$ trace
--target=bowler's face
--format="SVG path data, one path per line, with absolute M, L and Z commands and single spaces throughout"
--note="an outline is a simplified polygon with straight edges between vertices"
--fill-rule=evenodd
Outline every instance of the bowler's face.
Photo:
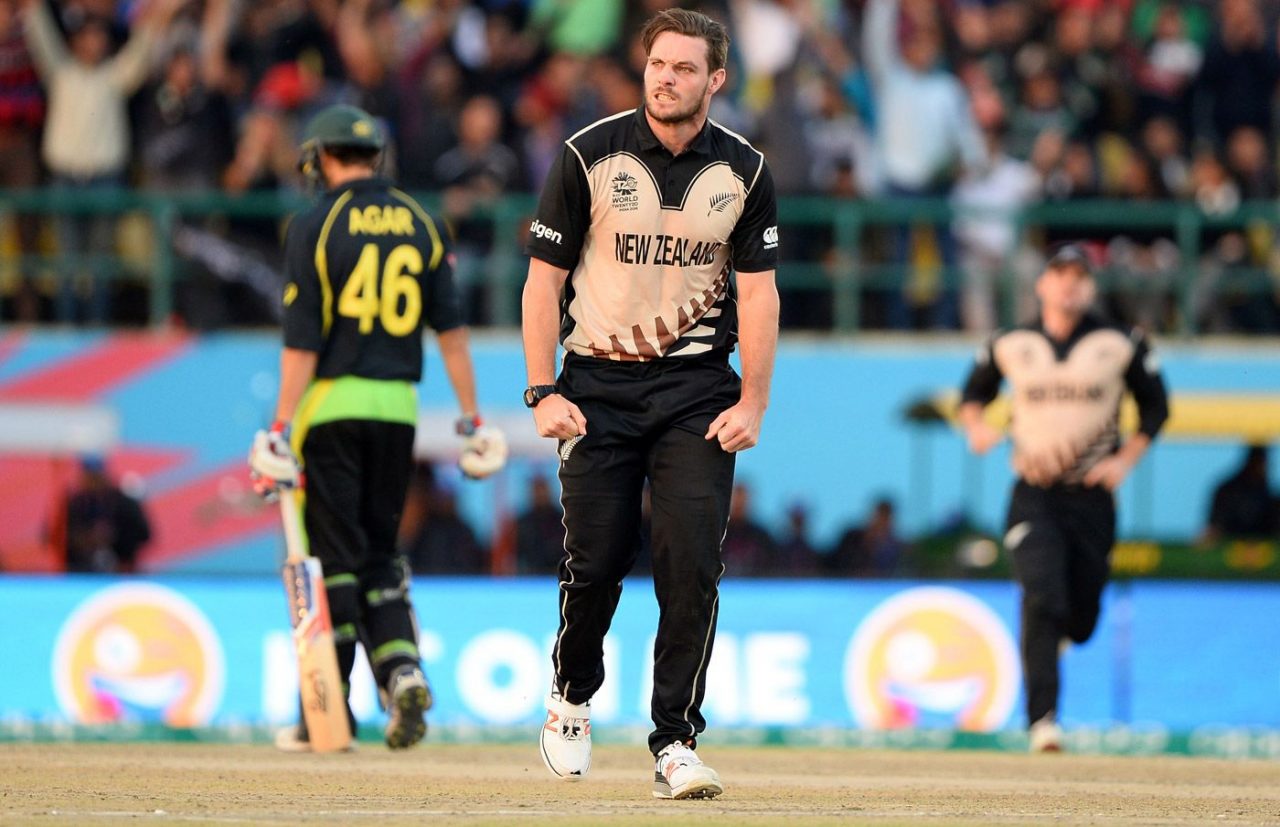
M 1091 274 L 1083 267 L 1077 264 L 1066 264 L 1046 269 L 1037 282 L 1036 291 L 1045 309 L 1072 315 L 1083 314 L 1093 303 L 1096 293 L 1095 283 Z
M 711 97 L 722 85 L 725 74 L 723 68 L 709 73 L 707 56 L 708 46 L 703 39 L 665 31 L 655 39 L 647 61 L 644 78 L 645 86 L 645 107 L 650 117 L 661 123 L 673 125 L 693 120 L 705 114 Z

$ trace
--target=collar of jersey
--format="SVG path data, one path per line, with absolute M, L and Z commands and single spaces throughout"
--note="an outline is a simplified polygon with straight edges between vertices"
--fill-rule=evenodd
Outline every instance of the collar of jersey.
M 335 188 L 328 190 L 327 195 L 332 196 L 337 195 L 348 190 L 384 189 L 393 185 L 390 180 L 379 176 L 371 176 L 373 177 L 355 179 L 347 182 Z
M 648 150 L 660 149 L 670 154 L 668 150 L 654 134 L 648 122 L 643 104 L 636 110 L 635 119 L 635 126 L 639 143 L 643 149 Z M 705 154 L 710 154 L 710 118 L 705 121 L 701 130 L 682 155 L 694 152 Z
M 1064 358 L 1074 345 L 1085 335 L 1104 326 L 1103 320 L 1096 313 L 1086 312 L 1066 340 L 1062 341 L 1056 340 L 1045 330 L 1042 317 L 1037 317 L 1034 327 L 1054 348 L 1059 359 Z

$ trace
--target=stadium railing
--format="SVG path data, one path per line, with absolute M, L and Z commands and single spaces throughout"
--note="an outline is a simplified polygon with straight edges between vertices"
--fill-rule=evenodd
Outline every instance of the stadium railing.
M 958 207 L 944 200 L 921 201 L 859 200 L 794 195 L 779 199 L 782 260 L 778 272 L 779 289 L 805 307 L 789 316 L 792 327 L 848 333 L 885 325 L 879 309 L 891 292 L 905 289 L 926 300 L 943 289 L 960 289 L 965 284 L 965 268 L 940 256 L 937 229 L 962 219 L 1003 222 L 1018 244 L 998 263 L 993 292 L 998 323 L 1014 322 L 1048 240 L 1085 237 L 1114 247 L 1116 238 L 1130 254 L 1113 256 L 1098 274 L 1104 296 L 1140 304 L 1158 332 L 1186 336 L 1204 332 L 1211 310 L 1280 292 L 1280 250 L 1275 231 L 1280 212 L 1273 201 L 1246 202 L 1226 214 L 1209 214 L 1192 201 L 1137 202 L 1110 200 L 1042 203 L 1011 212 Z M 284 190 L 235 195 L 216 192 L 169 194 L 131 190 L 77 193 L 36 189 L 0 191 L 0 302 L 10 300 L 20 272 L 37 277 L 47 286 L 69 276 L 72 264 L 93 263 L 105 277 L 133 282 L 146 290 L 146 324 L 168 325 L 175 308 L 175 290 L 191 269 L 172 241 L 183 223 L 203 222 L 217 233 L 217 222 L 280 222 L 309 202 L 300 192 Z M 473 258 L 462 277 L 466 288 L 484 294 L 483 324 L 506 328 L 519 324 L 519 291 L 527 268 L 521 249 L 535 199 L 529 195 L 511 195 L 481 207 L 466 219 L 487 227 L 488 248 L 463 252 Z M 128 251 L 74 260 L 57 248 L 53 232 L 43 232 L 40 252 L 23 256 L 16 245 L 13 218 L 25 214 L 40 216 L 107 216 L 143 222 L 149 242 Z M 924 231 L 912 237 L 912 262 L 894 261 L 895 234 L 905 226 Z M 419 193 L 427 207 L 438 209 L 442 200 L 437 193 Z M 1265 321 L 1249 332 L 1280 333 Z M 265 255 L 278 268 L 278 254 Z M 1159 239 L 1159 255 L 1151 250 Z

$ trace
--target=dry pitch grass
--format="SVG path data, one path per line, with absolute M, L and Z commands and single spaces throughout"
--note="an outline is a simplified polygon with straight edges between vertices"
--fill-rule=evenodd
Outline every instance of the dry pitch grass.
M 649 795 L 651 766 L 642 747 L 598 746 L 590 779 L 572 785 L 549 778 L 534 747 L 431 745 L 398 755 L 369 743 L 353 754 L 332 756 L 284 755 L 265 745 L 144 744 L 0 744 L 0 824 L 42 825 L 174 822 L 235 825 L 320 824 L 392 825 L 417 823 L 482 825 L 741 824 L 753 825 L 898 824 L 972 825 L 1032 823 L 1126 825 L 1280 824 L 1280 763 L 1171 757 L 1032 756 L 979 752 L 905 752 L 706 746 L 700 752 L 725 780 L 726 795 L 711 801 L 659 801 Z

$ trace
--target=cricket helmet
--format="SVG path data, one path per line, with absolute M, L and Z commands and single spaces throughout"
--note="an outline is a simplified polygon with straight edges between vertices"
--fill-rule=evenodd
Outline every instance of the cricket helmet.
M 385 147 L 385 137 L 376 120 L 368 113 L 357 107 L 343 104 L 330 106 L 319 112 L 306 125 L 302 133 L 300 169 L 309 178 L 319 177 L 319 154 L 322 149 L 334 147 L 348 147 L 381 152 Z

